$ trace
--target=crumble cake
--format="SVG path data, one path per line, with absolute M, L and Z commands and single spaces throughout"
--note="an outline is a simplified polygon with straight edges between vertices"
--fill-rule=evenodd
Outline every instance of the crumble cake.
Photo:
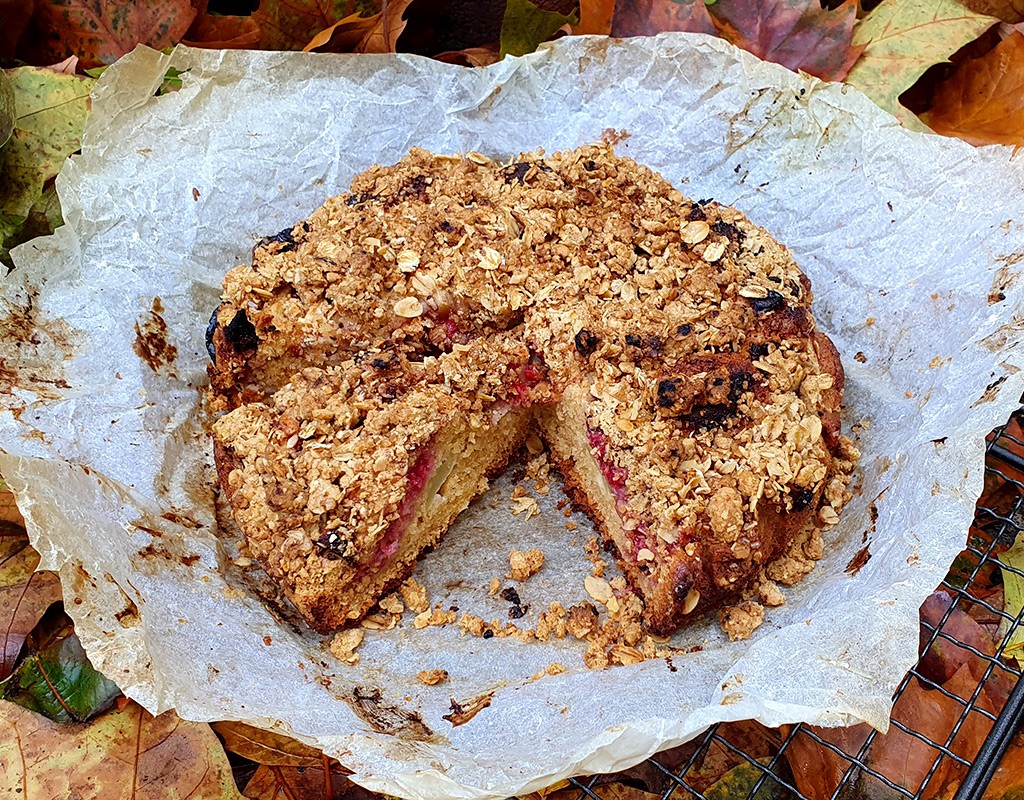
M 329 631 L 359 619 L 388 591 L 397 587 L 532 431 L 539 430 L 574 499 L 594 519 L 640 600 L 649 629 L 663 634 L 747 594 L 795 540 L 836 519 L 857 453 L 839 429 L 844 375 L 837 351 L 811 317 L 811 285 L 783 246 L 732 208 L 686 198 L 656 173 L 598 144 L 551 155 L 527 154 L 501 165 L 479 154 L 447 158 L 416 149 L 392 167 L 375 166 L 355 178 L 349 193 L 330 199 L 304 222 L 256 244 L 251 264 L 231 269 L 208 329 L 212 406 L 222 413 L 213 430 L 218 478 L 252 552 L 316 630 Z

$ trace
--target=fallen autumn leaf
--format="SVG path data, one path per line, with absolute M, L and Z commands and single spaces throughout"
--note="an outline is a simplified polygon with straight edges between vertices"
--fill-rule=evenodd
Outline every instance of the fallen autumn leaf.
M 863 54 L 846 76 L 845 82 L 861 90 L 878 105 L 891 113 L 906 125 L 916 128 L 922 127 L 916 117 L 899 104 L 899 96 L 913 85 L 930 66 L 947 61 L 951 55 L 997 22 L 995 18 L 967 10 L 956 0 L 885 0 L 854 28 L 853 45 L 864 48 Z
M 823 10 L 818 0 L 719 0 L 709 8 L 723 38 L 763 59 L 781 64 L 793 70 L 801 70 L 824 80 L 843 80 L 863 50 L 863 45 L 851 45 L 858 0 L 848 0 L 833 11 Z
M 56 572 L 35 572 L 40 556 L 33 550 L 23 532 L 19 537 L 17 529 L 8 529 L 8 523 L 3 523 L 4 527 L 0 529 L 0 680 L 5 679 L 12 673 L 26 638 L 52 604 L 61 600 L 61 588 Z
M 135 703 L 109 712 L 87 724 L 63 725 L 7 702 L 0 702 L 0 786 L 21 789 L 21 798 L 101 797 L 105 800 L 138 800 L 142 798 L 188 798 L 192 800 L 240 800 L 225 754 L 209 725 L 182 721 L 171 711 L 154 718 Z
M 986 54 L 960 65 L 952 76 L 937 88 L 932 108 L 922 117 L 935 132 L 959 137 L 975 145 L 993 144 L 1024 145 L 1024 33 L 1015 31 Z M 1016 583 L 1022 585 L 1012 613 L 1018 613 L 1024 600 L 1024 579 L 1014 576 Z M 1020 648 L 1024 646 L 1024 634 L 1018 634 L 1015 640 L 1014 649 L 1019 661 L 1024 661 Z M 1024 554 L 1017 553 L 1017 568 L 1024 566 Z

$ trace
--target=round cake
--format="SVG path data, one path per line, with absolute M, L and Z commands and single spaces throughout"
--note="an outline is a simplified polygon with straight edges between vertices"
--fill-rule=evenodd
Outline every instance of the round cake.
M 392 167 L 375 166 L 355 178 L 349 193 L 329 200 L 303 223 L 257 243 L 251 263 L 231 269 L 208 331 L 213 407 L 221 413 L 213 428 L 218 479 L 251 551 L 315 630 L 329 631 L 357 620 L 404 578 L 534 429 L 541 434 L 574 499 L 595 521 L 644 607 L 645 623 L 660 634 L 749 594 L 768 581 L 792 583 L 809 569 L 791 556 L 794 542 L 820 558 L 820 528 L 835 521 L 845 498 L 855 450 L 839 430 L 844 377 L 838 353 L 811 316 L 811 285 L 783 246 L 732 208 L 686 198 L 659 175 L 600 144 L 550 155 L 524 154 L 502 165 L 476 153 L 451 158 L 416 149 Z

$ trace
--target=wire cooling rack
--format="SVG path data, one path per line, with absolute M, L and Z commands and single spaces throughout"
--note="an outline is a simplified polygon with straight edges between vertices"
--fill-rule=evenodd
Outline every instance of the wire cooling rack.
M 986 479 L 1000 481 L 1007 489 L 997 501 L 978 506 L 968 543 L 942 587 L 951 594 L 952 602 L 935 626 L 922 623 L 921 659 L 946 641 L 970 651 L 984 667 L 980 682 L 968 700 L 962 698 L 930 681 L 920 670 L 922 660 L 904 677 L 893 698 L 898 699 L 915 678 L 925 687 L 939 691 L 960 706 L 960 715 L 946 741 L 934 741 L 919 730 L 893 719 L 892 726 L 915 738 L 918 758 L 924 753 L 932 758 L 931 767 L 915 792 L 906 789 L 872 768 L 869 753 L 879 734 L 872 730 L 854 756 L 821 738 L 814 730 L 800 724 L 783 732 L 764 730 L 775 738 L 769 758 L 749 752 L 741 742 L 731 741 L 728 727 L 714 724 L 689 749 L 685 758 L 668 766 L 660 755 L 644 763 L 645 772 L 661 778 L 663 800 L 710 799 L 695 786 L 691 777 L 713 750 L 741 764 L 748 764 L 756 777 L 745 796 L 750 800 L 781 797 L 790 800 L 811 800 L 797 788 L 785 755 L 797 736 L 805 736 L 834 753 L 842 777 L 830 800 L 845 800 L 865 796 L 918 800 L 936 796 L 937 786 L 929 790 L 929 782 L 947 759 L 967 770 L 953 800 L 980 800 L 1013 737 L 1024 719 L 1024 683 L 1018 663 L 1004 654 L 1014 627 L 1022 622 L 1023 613 L 1014 618 L 988 601 L 990 585 L 981 578 L 1000 566 L 996 558 L 999 547 L 1010 545 L 1024 528 L 1024 447 L 1019 423 L 1024 420 L 1024 408 L 1019 409 L 1008 424 L 999 427 L 988 437 L 986 451 Z M 957 608 L 966 611 L 977 604 L 994 620 L 1005 620 L 1009 627 L 993 657 L 948 633 L 943 627 Z M 991 721 L 991 730 L 972 760 L 953 750 L 953 742 L 971 714 L 979 714 Z M 1001 711 L 995 715 L 978 701 L 987 683 L 1008 680 L 1014 687 Z M 579 800 L 604 800 L 611 796 L 599 775 L 569 781 L 579 792 Z

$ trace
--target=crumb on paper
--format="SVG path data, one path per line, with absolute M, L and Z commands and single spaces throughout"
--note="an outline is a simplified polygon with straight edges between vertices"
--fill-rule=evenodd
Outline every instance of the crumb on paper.
M 601 577 L 596 577 L 593 575 L 587 575 L 584 579 L 584 587 L 587 593 L 596 601 L 606 606 L 612 597 L 612 588 L 608 581 Z
M 417 629 L 422 629 L 428 627 L 442 627 L 446 625 L 456 623 L 458 617 L 456 612 L 451 610 L 445 610 L 438 607 L 431 610 L 427 610 L 420 613 L 413 619 L 413 626 Z
M 334 656 L 347 665 L 355 665 L 359 660 L 359 654 L 355 652 L 362 642 L 364 637 L 363 631 L 357 627 L 341 631 L 334 636 L 329 646 L 330 651 Z
M 592 633 L 597 630 L 599 616 L 597 610 L 592 603 L 584 602 L 568 608 L 566 619 L 566 630 L 577 639 L 584 639 Z
M 491 579 L 489 585 L 488 594 L 491 596 L 497 595 L 501 589 L 501 580 L 497 577 Z
M 561 663 L 557 662 L 552 662 L 546 667 L 545 672 L 549 675 L 555 675 L 564 673 L 567 669 Z
M 396 615 L 380 613 L 366 615 L 360 622 L 361 627 L 370 630 L 390 630 L 396 627 L 400 620 L 400 615 Z
M 570 532 L 574 532 L 578 529 L 578 525 L 575 521 L 571 520 L 567 520 L 565 523 L 566 530 Z
M 515 516 L 525 513 L 525 519 L 528 520 L 541 513 L 538 503 L 533 497 L 527 496 L 523 496 L 513 499 L 512 514 Z
M 415 613 L 419 614 L 429 609 L 429 600 L 425 587 L 413 578 L 410 578 L 401 584 L 399 591 L 406 606 Z
M 544 555 L 541 550 L 533 548 L 525 551 L 513 550 L 509 554 L 510 573 L 507 577 L 520 582 L 526 581 L 540 570 L 544 562 Z
M 765 614 L 764 606 L 757 602 L 748 600 L 731 607 L 719 611 L 718 618 L 723 630 L 732 641 L 748 639 L 754 631 L 763 623 Z
M 428 686 L 433 686 L 448 680 L 449 676 L 448 672 L 443 669 L 432 669 L 418 672 L 417 677 L 420 682 Z

